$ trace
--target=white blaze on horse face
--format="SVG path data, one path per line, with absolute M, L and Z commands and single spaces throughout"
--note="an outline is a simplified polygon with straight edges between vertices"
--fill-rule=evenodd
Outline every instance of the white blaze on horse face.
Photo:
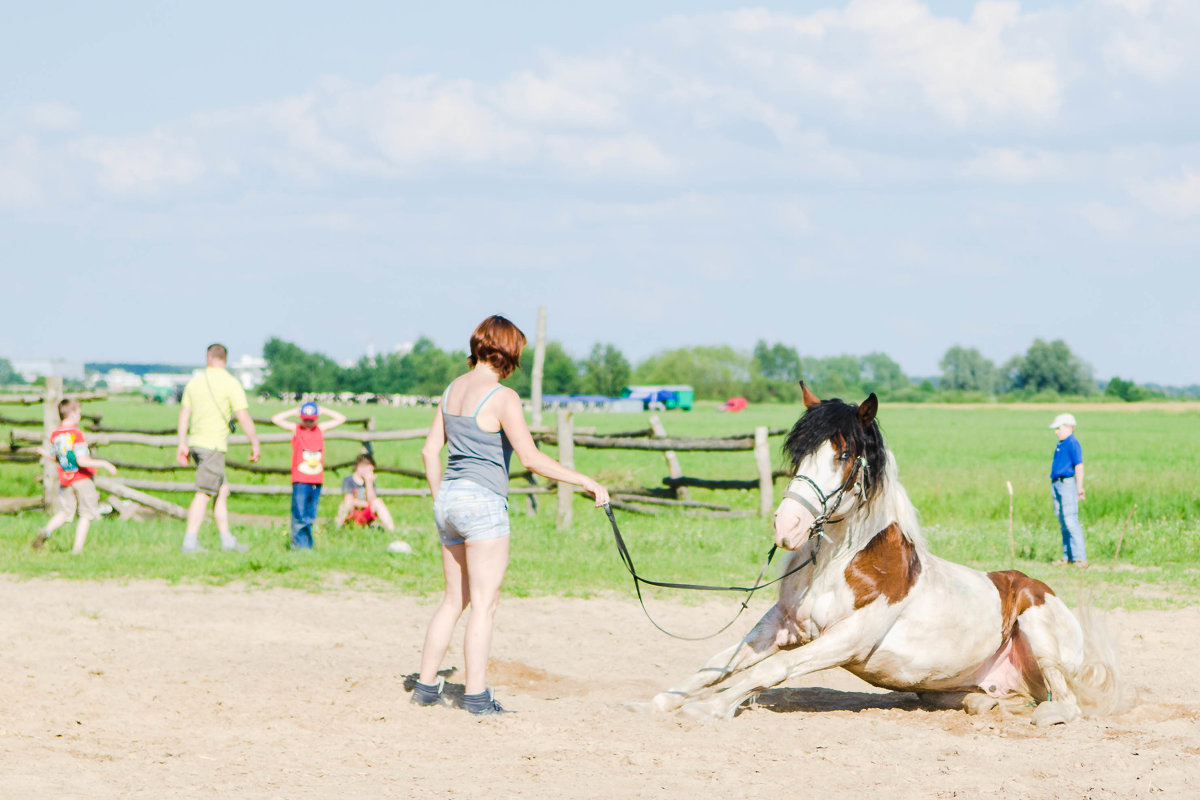
M 789 484 L 783 499 L 778 506 L 774 518 L 775 543 L 778 547 L 788 550 L 795 550 L 807 541 L 810 529 L 824 505 L 807 481 L 795 478 Z M 798 466 L 795 474 L 806 476 L 819 486 L 827 498 L 833 496 L 842 485 L 844 464 L 839 460 L 840 456 L 831 442 L 825 442 Z

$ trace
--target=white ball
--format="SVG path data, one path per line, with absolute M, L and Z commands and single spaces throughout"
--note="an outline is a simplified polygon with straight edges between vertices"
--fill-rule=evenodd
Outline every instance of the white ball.
M 412 550 L 411 546 L 407 543 L 401 540 L 397 540 L 390 543 L 387 547 L 387 552 L 395 554 L 410 554 Z

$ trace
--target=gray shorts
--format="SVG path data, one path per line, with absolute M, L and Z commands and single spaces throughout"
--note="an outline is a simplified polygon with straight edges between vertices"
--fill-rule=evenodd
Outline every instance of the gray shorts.
M 191 458 L 197 465 L 195 483 L 197 492 L 209 495 L 216 495 L 224 482 L 225 462 L 226 454 L 221 451 L 204 448 L 193 447 L 190 451 Z
M 467 541 L 480 541 L 498 538 L 510 535 L 510 529 L 506 498 L 470 480 L 456 479 L 442 482 L 434 505 L 434 513 L 441 544 L 447 546 L 461 544 Z
M 58 499 L 58 509 L 68 520 L 74 518 L 77 511 L 80 519 L 92 521 L 99 519 L 99 495 L 94 482 L 90 479 L 78 479 L 69 485 L 60 487 L 60 491 Z

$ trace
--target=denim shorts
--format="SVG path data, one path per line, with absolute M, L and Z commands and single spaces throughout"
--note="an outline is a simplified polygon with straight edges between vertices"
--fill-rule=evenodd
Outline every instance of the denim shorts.
M 454 479 L 442 483 L 434 504 L 434 513 L 441 544 L 447 546 L 461 544 L 467 541 L 480 541 L 508 536 L 510 532 L 506 498 L 472 481 L 464 479 Z

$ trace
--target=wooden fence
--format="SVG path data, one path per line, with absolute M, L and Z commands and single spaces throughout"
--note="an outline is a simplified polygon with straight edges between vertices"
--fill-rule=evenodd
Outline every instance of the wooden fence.
M 650 417 L 650 428 L 598 436 L 593 428 L 575 428 L 571 411 L 559 409 L 555 426 L 532 429 L 536 441 L 558 447 L 558 461 L 574 469 L 575 449 L 613 449 L 662 452 L 668 472 L 660 487 L 610 489 L 614 506 L 639 513 L 657 513 L 666 507 L 687 508 L 718 515 L 741 515 L 726 505 L 694 501 L 687 489 L 759 491 L 758 515 L 769 516 L 774 508 L 774 479 L 787 473 L 772 472 L 768 439 L 786 432 L 760 427 L 748 434 L 711 438 L 670 437 L 657 416 Z M 63 398 L 61 380 L 50 378 L 43 396 L 43 423 L 40 430 L 29 427 L 12 427 L 7 447 L 0 446 L 0 461 L 35 463 L 40 460 L 34 446 L 47 444 L 50 433 L 58 426 L 57 404 Z M 756 477 L 752 479 L 704 479 L 684 475 L 678 453 L 752 451 Z M 145 493 L 195 492 L 192 482 L 98 477 L 97 486 L 121 497 L 178 517 L 183 508 Z M 175 449 L 178 441 L 173 429 L 137 430 L 97 426 L 88 431 L 88 444 L 98 447 L 119 444 Z M 357 441 L 369 448 L 372 443 L 423 439 L 428 429 L 377 431 L 371 418 L 353 420 L 363 431 L 339 429 L 326 433 L 326 439 Z M 572 523 L 572 496 L 580 490 L 563 482 L 554 487 L 536 485 L 534 476 L 526 470 L 511 477 L 526 480 L 531 485 L 511 488 L 511 494 L 531 496 L 539 494 L 557 494 L 557 524 L 564 528 Z M 290 495 L 291 485 L 230 484 L 232 493 L 251 495 Z M 137 463 L 111 459 L 118 469 L 154 472 L 190 471 L 195 468 L 173 464 Z M 228 469 L 253 473 L 287 475 L 291 468 L 227 461 Z M 43 473 L 43 501 L 48 509 L 58 484 L 53 462 L 45 462 Z M 421 497 L 430 494 L 427 487 L 377 490 L 380 497 Z M 424 472 L 379 463 L 375 471 L 425 480 Z M 292 441 L 290 432 L 266 432 L 257 436 L 262 444 L 284 444 Z M 246 444 L 250 440 L 243 433 L 230 436 L 230 444 Z M 326 465 L 332 471 L 351 467 L 352 460 Z M 34 420 L 0 418 L 0 422 L 31 424 Z M 341 486 L 326 487 L 325 494 L 341 494 Z M 71 395 L 83 400 L 102 399 L 102 395 Z M 19 397 L 20 404 L 29 405 L 27 396 Z

